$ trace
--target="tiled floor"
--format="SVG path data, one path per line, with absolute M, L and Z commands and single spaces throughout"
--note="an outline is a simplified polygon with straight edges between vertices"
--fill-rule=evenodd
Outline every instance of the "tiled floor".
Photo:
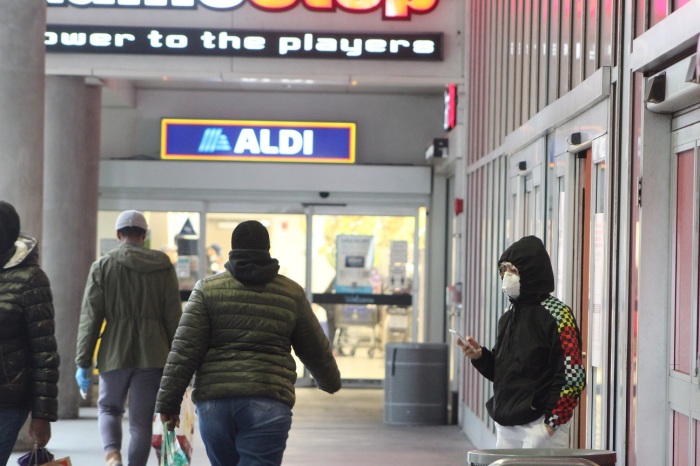
M 293 411 L 293 424 L 283 462 L 285 466 L 364 466 L 381 465 L 420 466 L 466 465 L 467 452 L 474 447 L 456 425 L 427 426 L 389 425 L 384 423 L 384 392 L 380 387 L 385 371 L 385 357 L 383 349 L 376 350 L 371 358 L 368 354 L 368 346 L 361 343 L 351 356 L 346 347 L 345 356 L 338 356 L 337 360 L 343 379 L 358 379 L 377 382 L 368 384 L 379 388 L 346 388 L 333 395 L 329 395 L 315 388 L 297 388 L 297 403 Z M 58 458 L 70 455 L 74 466 L 98 466 L 104 464 L 95 408 L 81 408 L 81 419 L 59 421 L 53 425 L 53 437 L 48 447 Z M 193 440 L 192 466 L 210 465 L 197 431 Z M 154 452 L 146 466 L 159 466 Z M 129 433 L 125 419 L 124 446 L 128 445 Z M 20 452 L 12 455 L 8 465 L 15 465 Z M 346 387 L 355 386 L 346 382 Z
M 468 450 L 474 448 L 457 426 L 404 426 L 386 425 L 383 421 L 383 389 L 344 389 L 334 395 L 329 395 L 314 388 L 298 388 L 297 393 L 297 404 L 294 409 L 293 424 L 283 462 L 284 466 L 324 466 L 333 465 L 352 466 L 385 465 L 418 466 L 465 465 Z M 94 408 L 82 408 L 80 420 L 61 420 L 54 424 L 53 436 L 48 448 L 58 457 L 70 455 L 74 466 L 100 466 L 104 463 Z M 209 464 L 199 436 L 194 436 L 192 466 L 204 466 Z M 20 453 L 14 453 L 8 465 L 15 465 Z M 154 453 L 146 466 L 158 466 Z M 128 429 L 124 429 L 125 445 L 128 440 Z

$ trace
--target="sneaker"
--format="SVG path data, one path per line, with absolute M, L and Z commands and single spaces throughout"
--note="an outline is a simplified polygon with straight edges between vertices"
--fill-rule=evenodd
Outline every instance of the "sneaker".
M 112 450 L 106 453 L 106 466 L 123 466 L 121 455 L 121 453 L 117 450 Z

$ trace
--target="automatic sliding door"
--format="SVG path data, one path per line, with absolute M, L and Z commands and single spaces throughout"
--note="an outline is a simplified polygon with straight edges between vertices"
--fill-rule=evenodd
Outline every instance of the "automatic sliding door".
M 415 278 L 417 216 L 341 215 L 313 215 L 311 249 L 313 301 L 325 308 L 333 346 L 343 378 L 347 380 L 380 381 L 384 379 L 384 347 L 387 342 L 411 342 L 414 322 L 413 307 L 413 282 Z

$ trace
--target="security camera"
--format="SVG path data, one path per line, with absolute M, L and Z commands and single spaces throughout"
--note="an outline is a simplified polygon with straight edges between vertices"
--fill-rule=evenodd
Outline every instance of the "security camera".
M 319 196 L 324 199 L 329 197 L 330 193 L 329 192 L 321 191 L 323 192 L 319 192 Z

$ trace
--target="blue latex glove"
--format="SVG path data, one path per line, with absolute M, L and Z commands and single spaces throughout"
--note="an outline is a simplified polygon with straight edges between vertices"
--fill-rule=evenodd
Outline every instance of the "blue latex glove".
M 75 375 L 76 381 L 79 387 L 82 394 L 86 394 L 92 383 L 92 379 L 90 375 L 90 368 L 84 368 L 78 367 Z

